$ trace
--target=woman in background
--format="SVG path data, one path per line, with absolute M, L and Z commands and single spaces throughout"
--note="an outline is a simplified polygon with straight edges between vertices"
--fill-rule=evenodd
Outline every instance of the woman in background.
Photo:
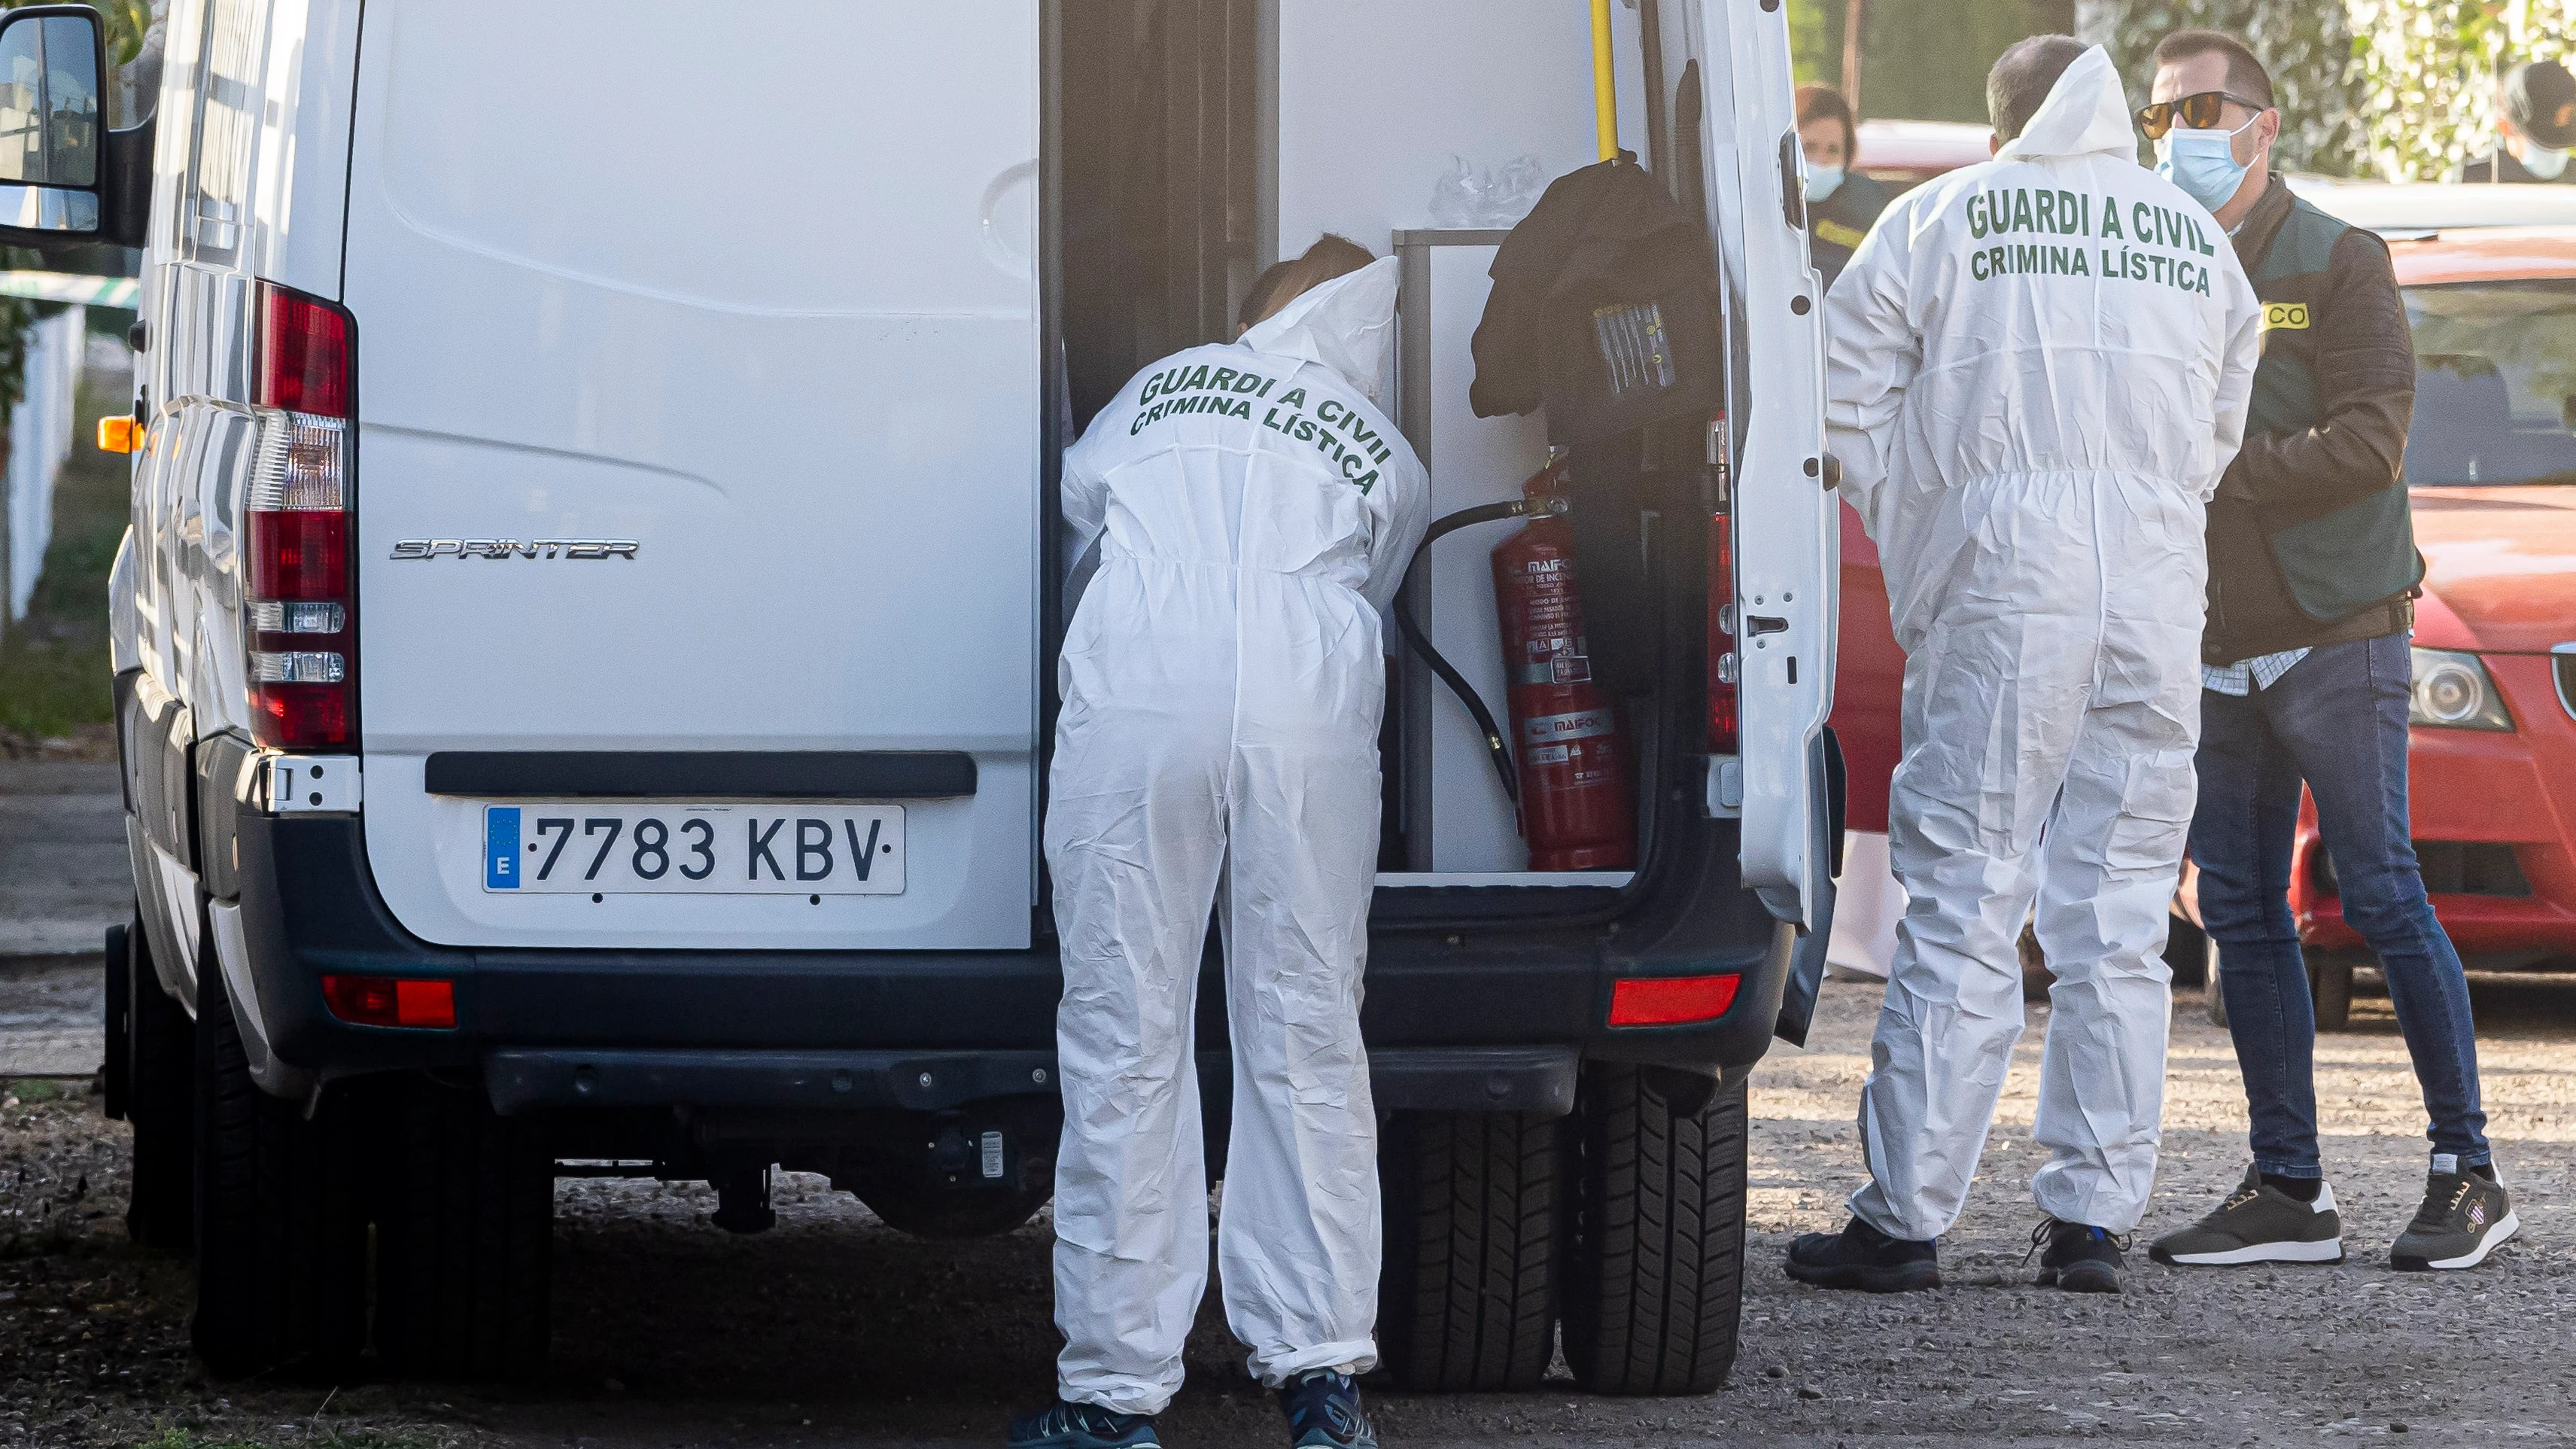
M 1810 173 L 1805 192 L 1812 259 L 1829 289 L 1892 196 L 1883 184 L 1851 169 L 1856 150 L 1856 124 L 1851 107 L 1837 91 L 1823 86 L 1802 86 L 1795 93 L 1798 130 Z

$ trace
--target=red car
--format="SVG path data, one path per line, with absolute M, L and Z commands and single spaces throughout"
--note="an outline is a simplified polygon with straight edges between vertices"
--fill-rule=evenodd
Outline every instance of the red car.
M 2472 970 L 2564 965 L 2576 951 L 2576 345 L 2576 224 L 2392 234 L 2391 249 L 2413 327 L 2420 374 L 2406 462 L 2417 539 L 2428 569 L 2416 618 L 2411 745 L 2412 835 L 2436 913 Z M 2330 859 L 2307 807 L 2297 837 L 2291 901 L 2326 1005 L 2348 997 L 2349 971 L 2371 959 L 2342 913 Z
M 2420 376 L 2406 466 L 2417 540 L 2428 567 L 2415 630 L 2411 829 L 2435 910 L 2472 970 L 2575 964 L 2576 952 L 2576 343 L 2576 196 L 2514 197 L 2564 214 L 2552 224 L 2493 226 L 2484 187 L 2351 188 L 2356 221 L 2388 236 L 2414 329 Z M 1852 510 L 1843 510 L 1839 665 L 1832 721 L 1847 760 L 1851 829 L 1884 831 L 1888 781 L 1897 757 L 1903 656 L 1893 640 L 1877 554 Z M 2302 811 L 2290 900 L 2309 954 L 2322 1026 L 2343 1024 L 2354 967 L 2372 959 L 2342 915 L 2332 867 L 2309 806 Z M 2178 985 L 2200 984 L 2202 943 L 2185 888 L 2173 950 Z M 2339 188 L 2320 188 L 2309 199 L 2335 211 Z

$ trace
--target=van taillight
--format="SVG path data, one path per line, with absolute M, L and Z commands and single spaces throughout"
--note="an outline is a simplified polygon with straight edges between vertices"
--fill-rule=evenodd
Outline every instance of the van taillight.
M 264 281 L 258 285 L 253 401 L 258 434 L 244 518 L 244 631 L 248 649 L 246 669 L 254 737 L 264 746 L 293 749 L 338 748 L 354 744 L 355 632 L 351 547 L 350 321 L 331 305 Z
M 453 983 L 443 980 L 416 980 L 325 973 L 320 979 L 325 1002 L 332 1015 L 343 1022 L 367 1026 L 454 1030 L 456 1023 Z
M 1731 444 L 1723 414 L 1710 427 L 1709 461 L 1717 480 L 1717 507 L 1710 524 L 1708 544 L 1707 641 L 1708 750 L 1712 755 L 1729 756 L 1739 754 L 1739 662 L 1731 516 Z
M 346 419 L 349 415 L 347 315 L 330 305 L 267 282 L 260 284 L 260 321 L 257 405 L 328 418 Z

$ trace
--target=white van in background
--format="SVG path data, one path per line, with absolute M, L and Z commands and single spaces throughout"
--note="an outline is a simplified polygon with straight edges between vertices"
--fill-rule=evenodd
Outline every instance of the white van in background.
M 741 10 L 664 0 L 572 7 L 485 0 L 171 0 L 155 112 L 104 133 L 96 17 L 57 5 L 0 20 L 0 57 L 44 78 L 42 163 L 0 183 L 9 241 L 142 245 L 132 532 L 117 575 L 118 698 L 138 899 L 134 925 L 111 934 L 112 1105 L 135 1123 L 135 1232 L 197 1254 L 197 1350 L 226 1374 L 378 1358 L 399 1371 L 514 1375 L 544 1360 L 553 1179 L 607 1173 L 712 1181 L 725 1228 L 764 1228 L 772 1170 L 824 1173 L 896 1227 L 939 1238 L 1011 1230 L 1047 1201 L 1055 1134 L 1056 944 L 1037 844 L 1059 630 L 1054 460 L 1106 391 L 1168 351 L 1224 337 L 1251 276 L 1328 228 L 1407 257 L 1404 413 L 1440 490 L 1510 494 L 1544 438 L 1528 420 L 1463 420 L 1458 356 L 1498 233 L 1428 230 L 1420 213 L 1453 153 L 1572 169 L 1595 159 L 1587 17 L 1561 0 L 983 0 L 933 6 L 789 0 Z M 1603 1393 L 1707 1391 L 1734 1358 L 1744 1201 L 1744 1078 L 1778 1023 L 1793 964 L 1819 966 L 1838 813 L 1829 734 L 1835 527 L 1822 474 L 1818 283 L 1805 258 L 1785 19 L 1777 0 L 1643 0 L 1615 10 L 1624 143 L 1708 223 L 1725 282 L 1730 418 L 1653 444 L 1702 517 L 1663 520 L 1661 673 L 1620 704 L 1639 764 L 1633 871 L 1529 872 L 1507 809 L 1465 795 L 1454 704 L 1401 662 L 1387 749 L 1388 839 L 1366 983 L 1390 1243 L 1379 1339 L 1398 1382 L 1430 1389 L 1533 1388 L 1562 1340 L 1580 1382 Z M 1223 1011 L 1200 1012 L 1211 1139 L 1225 1139 Z M 1452 645 L 1470 622 L 1435 578 L 1427 608 Z M 1445 543 L 1423 568 L 1482 570 L 1482 551 Z

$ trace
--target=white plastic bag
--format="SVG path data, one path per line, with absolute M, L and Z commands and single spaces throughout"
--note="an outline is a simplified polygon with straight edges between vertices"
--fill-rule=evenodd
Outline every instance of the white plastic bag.
M 1524 154 L 1497 168 L 1479 169 L 1453 153 L 1452 164 L 1435 183 L 1428 211 L 1435 226 L 1451 229 L 1506 229 L 1517 224 L 1535 206 L 1547 182 L 1536 156 Z

